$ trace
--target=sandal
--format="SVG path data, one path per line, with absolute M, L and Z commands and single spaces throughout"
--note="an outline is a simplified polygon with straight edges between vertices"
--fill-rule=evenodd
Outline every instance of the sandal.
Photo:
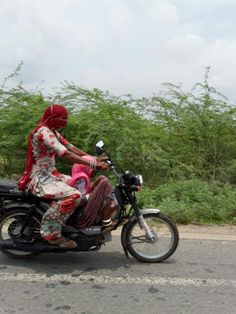
M 77 243 L 74 241 L 69 239 L 62 236 L 60 236 L 60 237 L 54 240 L 47 241 L 51 244 L 54 245 L 56 245 L 62 248 L 66 248 L 70 249 L 75 248 L 77 247 Z

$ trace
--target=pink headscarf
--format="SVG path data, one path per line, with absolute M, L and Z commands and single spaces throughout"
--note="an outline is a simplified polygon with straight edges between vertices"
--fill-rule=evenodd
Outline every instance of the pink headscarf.
M 71 179 L 67 181 L 67 184 L 73 187 L 78 179 L 84 178 L 86 181 L 86 193 L 89 193 L 90 191 L 90 180 L 93 173 L 93 169 L 86 165 L 82 164 L 74 164 L 72 168 L 72 177 Z M 95 161 L 95 158 L 91 156 L 85 155 L 87 156 L 83 156 L 82 158 L 88 161 Z
M 29 134 L 28 141 L 28 146 L 27 159 L 25 169 L 23 175 L 19 181 L 18 186 L 21 190 L 25 190 L 25 189 L 27 185 L 30 181 L 30 173 L 35 162 L 33 158 L 32 145 L 32 139 L 35 132 L 41 127 L 45 125 L 53 131 L 57 128 L 63 127 L 64 121 L 59 120 L 62 119 L 67 119 L 68 114 L 66 109 L 63 106 L 56 104 L 50 106 L 44 111 L 43 115 L 35 129 Z

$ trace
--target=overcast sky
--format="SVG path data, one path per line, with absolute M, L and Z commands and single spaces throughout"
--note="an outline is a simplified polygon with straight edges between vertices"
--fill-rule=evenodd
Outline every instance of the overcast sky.
M 23 59 L 24 63 L 19 79 L 24 82 L 26 88 L 34 88 L 43 80 L 42 88 L 47 92 L 53 87 L 59 86 L 59 82 L 66 80 L 75 82 L 79 85 L 90 88 L 95 87 L 109 91 L 116 95 L 131 93 L 136 96 L 150 96 L 164 89 L 161 83 L 170 82 L 176 84 L 182 83 L 183 89 L 188 91 L 195 83 L 203 80 L 206 65 L 211 67 L 210 77 L 209 81 L 216 89 L 224 94 L 231 101 L 236 102 L 236 0 L 230 0 L 49 0 L 0 0 L 0 36 L 1 40 L 0 55 L 0 80 L 10 74 Z

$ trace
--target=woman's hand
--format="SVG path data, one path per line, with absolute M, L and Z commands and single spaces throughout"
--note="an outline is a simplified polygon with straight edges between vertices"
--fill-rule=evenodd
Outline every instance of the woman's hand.
M 106 162 L 109 158 L 105 156 L 101 157 L 96 157 L 97 164 L 96 167 L 98 170 L 108 170 L 109 168 L 109 164 Z
M 99 170 L 108 170 L 109 168 L 109 164 L 104 161 L 99 161 L 97 160 L 96 168 Z

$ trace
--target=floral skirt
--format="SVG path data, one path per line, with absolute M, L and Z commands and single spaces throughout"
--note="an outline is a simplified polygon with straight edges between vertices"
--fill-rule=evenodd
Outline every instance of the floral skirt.
M 66 181 L 71 177 L 60 174 L 60 176 L 55 176 L 50 173 L 43 173 L 43 171 L 40 171 L 39 175 L 34 176 L 31 185 L 30 189 L 31 193 L 39 197 L 47 198 L 52 200 L 50 207 L 46 212 L 43 217 L 40 232 L 42 237 L 46 240 L 54 240 L 61 237 L 61 230 L 67 219 L 69 218 L 80 203 L 81 199 L 81 195 L 79 191 L 72 187 L 67 185 Z

